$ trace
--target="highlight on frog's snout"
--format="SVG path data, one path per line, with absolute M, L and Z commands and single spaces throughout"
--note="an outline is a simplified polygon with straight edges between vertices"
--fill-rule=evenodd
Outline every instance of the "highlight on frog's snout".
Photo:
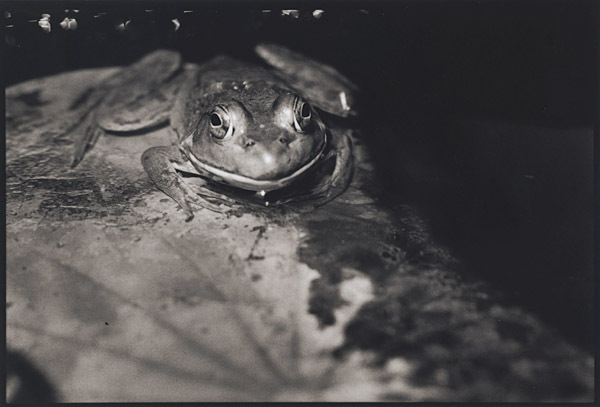
M 264 152 L 261 157 L 262 161 L 266 166 L 270 166 L 274 161 L 274 159 L 272 155 L 268 152 Z

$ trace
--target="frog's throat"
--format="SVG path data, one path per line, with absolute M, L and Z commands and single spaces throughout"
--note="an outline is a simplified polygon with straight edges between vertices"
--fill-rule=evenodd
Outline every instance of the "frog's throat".
M 275 180 L 258 180 L 233 173 L 211 166 L 201 162 L 190 152 L 188 157 L 199 174 L 207 177 L 215 181 L 228 184 L 243 189 L 255 191 L 270 191 L 280 189 L 288 185 L 298 178 L 317 163 L 322 156 L 327 145 L 327 135 L 325 135 L 325 139 L 319 152 L 308 162 L 303 166 L 291 174 Z

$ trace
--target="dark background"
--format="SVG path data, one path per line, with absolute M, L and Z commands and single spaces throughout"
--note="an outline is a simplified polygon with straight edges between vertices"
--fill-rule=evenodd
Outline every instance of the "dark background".
M 413 203 L 430 222 L 433 234 L 462 260 L 468 273 L 491 282 L 516 303 L 534 311 L 576 344 L 593 349 L 594 283 L 593 129 L 597 115 L 598 65 L 597 57 L 598 9 L 595 1 L 508 1 L 316 3 L 303 2 L 299 17 L 281 15 L 282 4 L 239 3 L 109 3 L 90 2 L 4 3 L 4 43 L 2 64 L 5 86 L 36 77 L 77 69 L 128 64 L 158 47 L 178 49 L 188 61 L 202 61 L 221 52 L 249 58 L 254 43 L 272 40 L 336 67 L 361 87 L 361 126 L 385 187 L 388 203 Z M 52 32 L 44 33 L 36 21 L 44 13 L 51 14 Z M 62 30 L 59 24 L 65 16 L 77 19 L 79 25 L 75 31 Z M 311 14 L 316 7 L 326 10 L 319 20 Z M 115 27 L 130 20 L 123 31 Z M 173 18 L 182 25 L 175 32 Z

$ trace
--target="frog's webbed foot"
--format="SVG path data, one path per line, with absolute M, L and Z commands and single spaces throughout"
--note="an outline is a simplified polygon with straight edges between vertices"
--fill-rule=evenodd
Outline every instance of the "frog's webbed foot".
M 341 194 L 348 186 L 351 180 L 353 172 L 353 165 L 352 144 L 350 136 L 344 133 L 334 135 L 332 143 L 336 153 L 336 161 L 334 170 L 332 174 L 328 191 L 328 196 L 332 196 L 330 199 Z
M 83 123 L 81 135 L 74 141 L 74 150 L 71 164 L 71 168 L 75 168 L 81 161 L 86 151 L 90 149 L 104 132 L 102 128 L 97 125 L 95 116 L 93 113 L 90 118 L 85 119 Z
M 323 180 L 322 184 L 316 189 L 320 189 L 320 193 L 316 197 L 315 202 L 315 206 L 320 206 L 330 201 L 344 192 L 348 186 L 352 178 L 353 172 L 353 168 L 352 144 L 350 136 L 344 132 L 340 131 L 332 135 L 331 154 L 335 156 L 330 159 L 335 159 L 335 164 L 332 172 L 328 179 Z
M 177 165 L 185 165 L 185 160 L 179 150 L 176 146 L 167 146 L 165 147 L 153 147 L 145 151 L 142 156 L 142 163 L 145 170 L 154 184 L 162 191 L 178 203 L 184 212 L 186 217 L 186 221 L 190 221 L 194 216 L 190 204 L 192 203 L 209 210 L 221 213 L 224 211 L 220 207 L 204 199 L 199 195 L 190 187 L 176 170 Z
M 270 65 L 277 69 L 275 73 L 281 76 L 296 89 L 312 104 L 322 110 L 340 117 L 347 117 L 356 115 L 355 98 L 358 88 L 353 83 L 332 67 L 313 60 L 279 45 L 271 44 L 259 44 L 255 49 L 256 53 Z

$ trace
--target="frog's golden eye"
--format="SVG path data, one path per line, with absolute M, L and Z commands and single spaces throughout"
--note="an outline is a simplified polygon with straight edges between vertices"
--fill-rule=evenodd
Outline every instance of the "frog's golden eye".
M 209 117 L 210 127 L 210 131 L 212 136 L 218 139 L 223 139 L 229 136 L 233 133 L 233 127 L 230 122 L 230 116 L 227 110 L 222 106 L 218 105 L 213 112 L 210 113 Z
M 311 125 L 312 113 L 312 109 L 310 105 L 305 101 L 301 98 L 297 97 L 294 102 L 294 126 L 297 131 L 302 132 L 307 131 Z

